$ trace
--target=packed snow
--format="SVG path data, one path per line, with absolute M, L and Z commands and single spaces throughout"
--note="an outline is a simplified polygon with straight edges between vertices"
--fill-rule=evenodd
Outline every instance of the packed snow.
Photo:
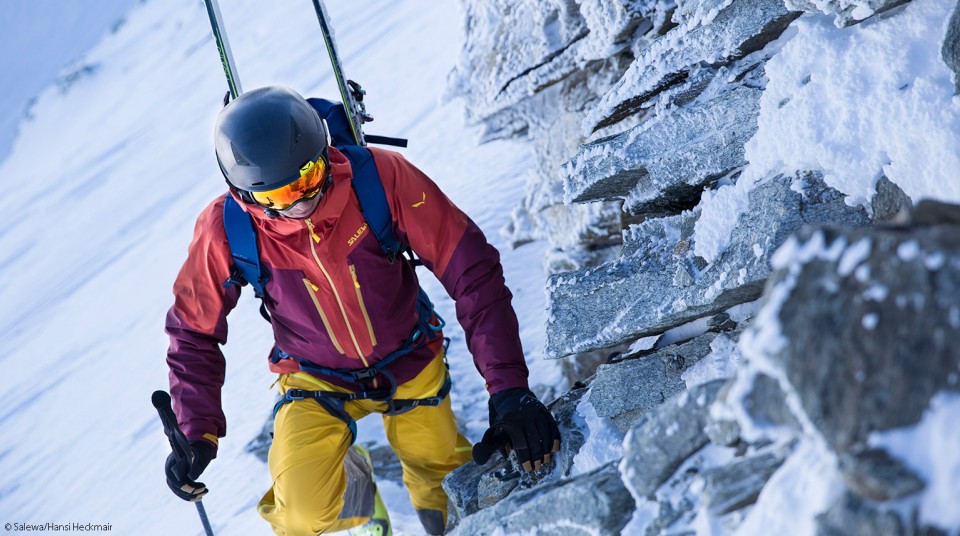
M 768 83 L 762 97 L 758 131 L 745 150 L 754 177 L 799 170 L 823 170 L 826 183 L 847 195 L 850 204 L 870 204 L 878 178 L 884 175 L 915 200 L 926 197 L 956 202 L 960 200 L 960 182 L 955 180 L 960 161 L 960 98 L 955 97 L 951 73 L 940 57 L 940 48 L 952 10 L 957 3 L 950 0 L 915 0 L 895 12 L 852 27 L 838 29 L 828 15 L 804 17 L 794 22 L 797 32 L 765 66 Z
M 622 444 L 624 436 L 608 418 L 598 416 L 595 408 L 589 401 L 589 391 L 582 399 L 576 409 L 577 416 L 582 420 L 585 437 L 585 442 L 573 460 L 573 468 L 571 476 L 587 473 L 610 462 L 622 459 Z
M 737 183 L 704 192 L 694 238 L 695 253 L 712 263 L 728 248 L 733 230 L 749 205 L 749 191 L 772 176 L 811 170 L 822 170 L 826 184 L 845 194 L 849 205 L 864 205 L 869 211 L 878 180 L 885 175 L 915 201 L 926 197 L 960 203 L 960 182 L 955 180 L 960 161 L 960 99 L 955 96 L 951 72 L 940 59 L 940 48 L 954 2 L 947 0 L 916 0 L 877 19 L 846 28 L 837 28 L 827 14 L 801 17 L 776 41 L 766 46 L 780 49 L 764 66 L 768 81 L 760 102 L 759 130 L 745 146 L 747 165 Z

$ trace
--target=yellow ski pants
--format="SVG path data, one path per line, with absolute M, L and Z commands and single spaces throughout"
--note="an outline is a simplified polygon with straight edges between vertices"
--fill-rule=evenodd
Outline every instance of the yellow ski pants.
M 347 529 L 365 523 L 369 517 L 340 516 L 345 506 L 344 496 L 348 477 L 345 461 L 352 438 L 348 425 L 341 419 L 332 415 L 315 400 L 307 399 L 284 404 L 276 415 L 273 444 L 269 453 L 268 463 L 273 483 L 259 503 L 257 510 L 279 536 L 308 536 Z M 414 507 L 419 510 L 436 510 L 442 512 L 446 521 L 448 498 L 441 486 L 442 478 L 471 459 L 471 444 L 458 431 L 449 396 L 438 406 L 420 406 L 399 415 L 382 415 L 388 442 L 402 463 L 404 481 Z M 398 386 L 395 399 L 425 398 L 436 395 L 446 379 L 447 371 L 442 353 L 415 378 Z M 346 391 L 302 372 L 280 375 L 279 384 L 282 392 L 294 388 L 309 390 Z M 373 413 L 385 413 L 388 409 L 384 402 L 362 400 L 346 402 L 345 410 L 355 421 Z

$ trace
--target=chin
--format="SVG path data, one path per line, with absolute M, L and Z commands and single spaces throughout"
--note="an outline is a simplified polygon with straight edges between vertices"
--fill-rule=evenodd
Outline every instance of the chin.
M 321 195 L 318 195 L 311 199 L 299 202 L 285 210 L 277 211 L 283 217 L 293 219 L 303 219 L 309 217 L 316 209 L 322 197 Z

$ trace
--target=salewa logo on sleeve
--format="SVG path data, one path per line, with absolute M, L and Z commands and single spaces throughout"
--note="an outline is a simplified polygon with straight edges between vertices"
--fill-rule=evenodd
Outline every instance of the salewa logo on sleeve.
M 368 229 L 368 224 L 365 224 L 359 228 L 356 232 L 348 241 L 348 246 L 353 246 L 357 239 Z
M 421 196 L 423 196 L 421 201 L 411 205 L 413 206 L 411 207 L 417 208 L 425 204 L 426 196 L 424 191 Z

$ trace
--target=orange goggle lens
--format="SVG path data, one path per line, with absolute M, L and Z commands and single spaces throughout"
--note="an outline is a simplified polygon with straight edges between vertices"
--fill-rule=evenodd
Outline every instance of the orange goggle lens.
M 284 210 L 301 200 L 313 198 L 319 193 L 326 177 L 327 165 L 321 156 L 315 161 L 308 162 L 300 170 L 300 177 L 285 186 L 270 191 L 258 192 L 250 192 L 253 199 L 262 206 L 277 210 Z

